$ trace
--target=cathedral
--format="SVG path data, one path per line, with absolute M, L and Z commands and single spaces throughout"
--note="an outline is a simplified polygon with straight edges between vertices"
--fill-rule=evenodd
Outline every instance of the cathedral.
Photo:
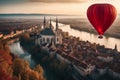
M 60 30 L 58 28 L 58 20 L 56 17 L 56 27 L 53 26 L 50 18 L 50 22 L 48 26 L 46 24 L 46 20 L 44 16 L 43 28 L 38 35 L 38 36 L 35 41 L 35 44 L 38 45 L 51 44 L 56 44 L 54 45 L 58 44 L 62 44 L 62 36 Z M 54 30 L 54 28 L 55 28 L 55 29 Z

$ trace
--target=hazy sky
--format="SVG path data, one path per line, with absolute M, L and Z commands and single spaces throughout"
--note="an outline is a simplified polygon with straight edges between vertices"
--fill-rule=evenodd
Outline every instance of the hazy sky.
M 120 0 L 0 0 L 0 13 L 27 13 L 25 14 L 30 13 L 36 13 L 51 14 L 68 14 L 72 15 L 70 14 L 77 15 L 86 15 L 87 8 L 92 4 L 97 3 L 109 3 L 113 4 L 116 8 L 118 13 L 120 13 Z

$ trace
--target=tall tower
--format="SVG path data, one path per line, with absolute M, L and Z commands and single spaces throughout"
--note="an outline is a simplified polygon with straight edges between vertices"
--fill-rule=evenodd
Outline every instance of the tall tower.
M 44 20 L 43 24 L 45 25 L 43 25 L 45 29 L 46 27 L 46 19 L 44 15 Z
M 114 50 L 118 51 L 117 50 L 117 44 L 115 44 L 115 46 Z
M 51 17 L 50 20 L 50 29 L 52 29 Z
M 58 29 L 58 20 L 56 16 L 56 32 Z

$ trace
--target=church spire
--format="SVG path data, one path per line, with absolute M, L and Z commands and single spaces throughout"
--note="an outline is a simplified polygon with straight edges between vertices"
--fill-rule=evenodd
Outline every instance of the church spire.
M 50 28 L 52 29 L 51 17 L 50 20 Z
M 114 50 L 118 51 L 117 50 L 117 44 L 115 44 L 115 46 Z
M 58 20 L 56 16 L 56 32 L 58 29 Z
M 44 20 L 43 24 L 45 25 L 43 25 L 45 29 L 46 25 L 46 19 L 44 15 Z

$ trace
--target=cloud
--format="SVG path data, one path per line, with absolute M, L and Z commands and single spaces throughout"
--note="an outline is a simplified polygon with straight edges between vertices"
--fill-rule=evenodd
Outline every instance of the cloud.
M 50 3 L 59 2 L 63 3 L 62 2 L 64 3 L 65 2 L 85 2 L 87 0 L 30 0 L 28 1 L 35 2 L 45 2 Z

